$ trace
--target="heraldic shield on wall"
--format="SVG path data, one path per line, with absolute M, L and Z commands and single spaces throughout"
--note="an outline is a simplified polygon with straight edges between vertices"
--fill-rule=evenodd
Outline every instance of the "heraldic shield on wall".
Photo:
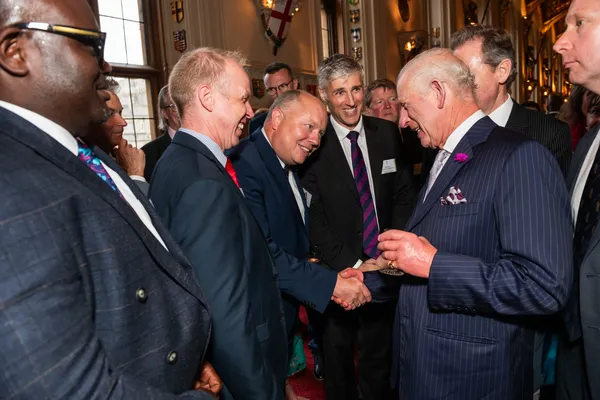
M 301 0 L 255 0 L 255 4 L 266 36 L 273 44 L 273 54 L 276 55 L 278 50 L 283 44 L 287 37 L 294 14 L 300 10 L 301 4 Z

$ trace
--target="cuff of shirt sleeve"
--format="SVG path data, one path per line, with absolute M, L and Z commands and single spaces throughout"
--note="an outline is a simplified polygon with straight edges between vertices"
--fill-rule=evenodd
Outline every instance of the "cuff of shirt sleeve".
M 146 180 L 143 176 L 133 175 L 128 176 L 133 180 L 142 181 L 142 182 L 146 182 Z
M 363 261 L 359 259 L 352 268 L 355 269 L 359 268 L 362 265 Z

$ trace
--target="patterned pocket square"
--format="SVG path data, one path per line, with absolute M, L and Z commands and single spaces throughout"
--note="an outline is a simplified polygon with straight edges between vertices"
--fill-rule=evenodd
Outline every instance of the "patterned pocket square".
M 467 203 L 467 200 L 461 191 L 459 187 L 452 186 L 449 191 L 446 197 L 442 197 L 441 196 L 440 201 L 443 206 L 450 205 L 456 205 L 462 203 Z

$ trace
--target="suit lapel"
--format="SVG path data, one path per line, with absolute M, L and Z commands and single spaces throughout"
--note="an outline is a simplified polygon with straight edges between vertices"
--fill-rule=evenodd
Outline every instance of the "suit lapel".
M 285 204 L 293 209 L 298 223 L 304 225 L 298 206 L 287 176 L 274 150 L 267 141 L 262 131 L 257 131 L 252 135 L 251 139 L 255 144 L 258 151 L 268 171 L 276 181 L 278 186 L 282 191 L 285 198 Z M 302 190 L 297 181 L 296 182 L 300 191 Z
M 201 141 L 190 135 L 182 131 L 178 131 L 171 142 L 173 143 L 190 149 L 211 161 L 219 171 L 223 174 L 224 180 L 229 185 L 244 199 L 242 192 L 235 184 L 228 173 L 225 168 L 208 148 Z
M 508 120 L 507 121 L 506 128 L 517 132 L 525 134 L 529 128 L 529 124 L 526 117 L 526 113 L 521 108 L 522 106 L 513 100 L 513 106 Z
M 332 171 L 335 171 L 356 199 L 356 200 L 360 202 L 353 175 L 345 155 L 341 144 L 331 122 L 329 120 L 326 134 L 323 139 L 321 149 L 319 150 L 324 157 L 330 162 Z
M 70 175 L 111 206 L 134 230 L 138 235 L 159 266 L 177 281 L 184 288 L 199 299 L 204 300 L 195 283 L 191 282 L 190 277 L 177 262 L 169 258 L 168 254 L 162 246 L 145 226 L 131 207 L 122 199 L 102 180 L 82 162 L 62 145 L 33 125 L 18 122 L 16 126 L 9 126 L 5 133 L 26 146 L 36 151 L 39 155 Z M 93 150 L 99 158 L 110 168 L 118 174 L 142 203 L 151 216 L 155 216 L 152 220 L 160 235 L 166 243 L 170 238 L 156 217 L 151 206 L 135 185 L 129 184 L 129 179 L 113 160 L 95 146 Z M 179 259 L 187 263 L 185 256 L 178 251 Z
M 485 141 L 491 132 L 497 126 L 488 117 L 484 117 L 475 123 L 458 144 L 448 159 L 443 167 L 426 197 L 423 203 L 423 197 L 427 186 L 422 189 L 419 198 L 419 202 L 407 226 L 408 231 L 412 230 L 427 214 L 435 204 L 439 204 L 441 197 L 445 196 L 451 182 L 461 169 L 475 158 L 474 147 Z M 456 155 L 463 152 L 469 158 L 464 162 L 459 162 L 455 160 Z
M 371 124 L 369 119 L 363 117 L 364 128 L 367 145 L 371 175 L 373 182 L 374 192 L 374 201 L 378 198 L 379 189 L 380 187 L 381 173 L 383 165 L 383 160 L 381 148 L 382 145 L 379 137 L 377 134 L 377 125 Z M 377 208 L 377 204 L 375 204 L 376 210 Z

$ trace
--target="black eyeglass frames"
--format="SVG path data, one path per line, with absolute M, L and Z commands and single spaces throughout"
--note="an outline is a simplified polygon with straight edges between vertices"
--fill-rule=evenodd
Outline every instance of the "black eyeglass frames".
M 97 58 L 100 68 L 102 68 L 104 61 L 104 50 L 106 37 L 106 33 L 98 31 L 92 30 L 69 26 L 37 22 L 23 22 L 10 25 L 11 27 L 15 27 L 20 29 L 33 30 L 47 32 L 69 37 L 80 42 L 81 43 L 92 48 L 95 56 Z

